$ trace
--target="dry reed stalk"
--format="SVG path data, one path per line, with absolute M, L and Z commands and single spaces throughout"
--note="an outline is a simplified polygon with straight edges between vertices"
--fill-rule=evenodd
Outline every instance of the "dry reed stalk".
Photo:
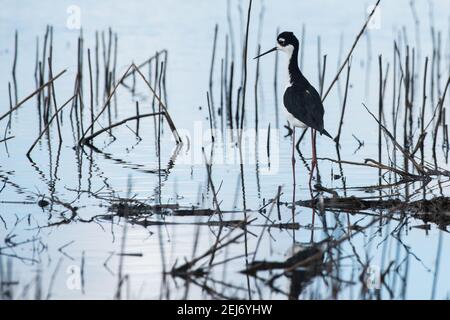
M 375 5 L 372 11 L 369 15 L 366 21 L 356 38 L 346 58 L 343 63 L 339 69 L 337 74 L 333 80 L 325 93 L 322 98 L 322 101 L 324 101 L 335 84 L 339 78 L 339 77 L 345 66 L 349 61 L 354 50 L 361 37 L 364 33 L 371 19 L 378 7 L 381 1 L 382 0 L 378 0 Z
M 48 129 L 51 124 L 55 118 L 57 118 L 61 110 L 72 101 L 72 100 L 77 97 L 74 95 L 61 106 L 53 115 L 47 123 L 43 130 L 41 132 L 37 139 L 36 139 L 27 152 L 26 156 L 27 154 L 28 158 L 29 156 L 39 140 L 41 139 L 45 132 L 47 132 Z
M 0 121 L 2 120 L 15 111 L 21 106 L 35 95 L 40 92 L 45 88 L 52 83 L 68 70 L 65 69 L 58 74 L 54 77 L 42 85 L 32 93 L 30 94 L 22 100 L 7 112 L 4 115 L 0 116 Z

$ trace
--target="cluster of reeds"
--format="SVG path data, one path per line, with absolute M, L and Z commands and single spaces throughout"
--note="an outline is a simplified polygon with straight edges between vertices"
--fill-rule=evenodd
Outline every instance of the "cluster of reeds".
M 9 117 L 28 101 L 35 97 L 39 123 L 39 135 L 27 152 L 28 157 L 44 134 L 50 136 L 52 126 L 56 128 L 60 145 L 64 137 L 61 128 L 64 119 L 64 109 L 70 104 L 69 118 L 74 131 L 76 141 L 81 145 L 106 131 L 113 138 L 112 129 L 132 120 L 137 121 L 137 130 L 139 126 L 139 120 L 146 117 L 164 116 L 174 134 L 177 143 L 182 142 L 166 107 L 167 100 L 166 79 L 166 66 L 168 54 L 166 50 L 156 52 L 154 56 L 137 66 L 132 62 L 125 73 L 119 77 L 117 67 L 118 35 L 110 29 L 106 32 L 96 32 L 94 54 L 91 56 L 91 48 L 85 49 L 86 44 L 81 30 L 77 42 L 76 74 L 73 85 L 74 89 L 72 96 L 59 105 L 55 83 L 68 69 L 63 70 L 57 73 L 53 72 L 53 28 L 48 25 L 41 45 L 40 38 L 36 38 L 36 55 L 34 76 L 37 89 L 19 101 L 17 97 L 16 72 L 18 44 L 18 32 L 15 37 L 15 51 L 12 75 L 14 84 L 14 95 L 9 84 L 10 111 L 0 116 L 0 121 Z M 117 123 L 112 123 L 113 115 L 117 118 L 118 108 L 115 94 L 117 89 L 122 86 L 128 89 L 135 95 L 136 77 L 144 82 L 153 96 L 153 100 L 151 105 L 152 113 L 141 113 L 139 106 L 136 102 L 136 116 L 122 120 Z M 105 111 L 107 115 L 108 125 L 101 130 L 95 131 L 95 123 Z M 5 143 L 14 137 L 7 136 L 5 131 L 5 137 L 0 141 Z M 87 77 L 89 90 L 85 92 L 84 77 Z M 140 69 L 148 68 L 147 78 Z M 132 84 L 128 85 L 125 80 L 132 77 Z M 155 137 L 157 132 L 156 119 L 155 121 Z M 88 62 L 87 68 L 85 62 L 86 55 Z M 99 57 L 102 51 L 102 59 Z M 135 133 L 139 136 L 139 130 Z M 162 121 L 161 117 L 157 118 Z

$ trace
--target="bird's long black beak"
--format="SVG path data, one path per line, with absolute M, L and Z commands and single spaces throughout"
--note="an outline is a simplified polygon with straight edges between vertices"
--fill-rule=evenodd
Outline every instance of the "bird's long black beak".
M 277 47 L 275 47 L 271 49 L 266 52 L 261 54 L 254 58 L 255 59 L 257 59 L 261 57 L 277 50 Z

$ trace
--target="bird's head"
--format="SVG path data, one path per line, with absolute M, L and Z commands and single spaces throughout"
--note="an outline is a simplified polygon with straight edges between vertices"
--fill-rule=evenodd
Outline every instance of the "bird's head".
M 277 49 L 286 52 L 292 52 L 295 48 L 299 46 L 299 42 L 295 35 L 291 32 L 283 32 L 277 36 Z
M 295 35 L 294 36 L 293 32 L 289 32 L 285 31 L 285 32 L 280 33 L 277 38 L 277 46 L 267 51 L 262 54 L 261 54 L 254 58 L 257 59 L 269 53 L 279 50 L 287 53 L 290 54 L 294 51 L 295 48 L 298 48 L 299 44 L 299 42 Z

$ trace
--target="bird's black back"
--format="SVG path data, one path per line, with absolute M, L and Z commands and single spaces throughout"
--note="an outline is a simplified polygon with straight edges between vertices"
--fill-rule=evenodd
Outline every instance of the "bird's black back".
M 289 113 L 309 127 L 310 127 L 318 131 L 322 134 L 324 133 L 324 123 L 323 119 L 324 113 L 324 108 L 320 96 L 314 87 L 302 76 L 290 86 L 286 90 L 283 98 L 285 107 Z

